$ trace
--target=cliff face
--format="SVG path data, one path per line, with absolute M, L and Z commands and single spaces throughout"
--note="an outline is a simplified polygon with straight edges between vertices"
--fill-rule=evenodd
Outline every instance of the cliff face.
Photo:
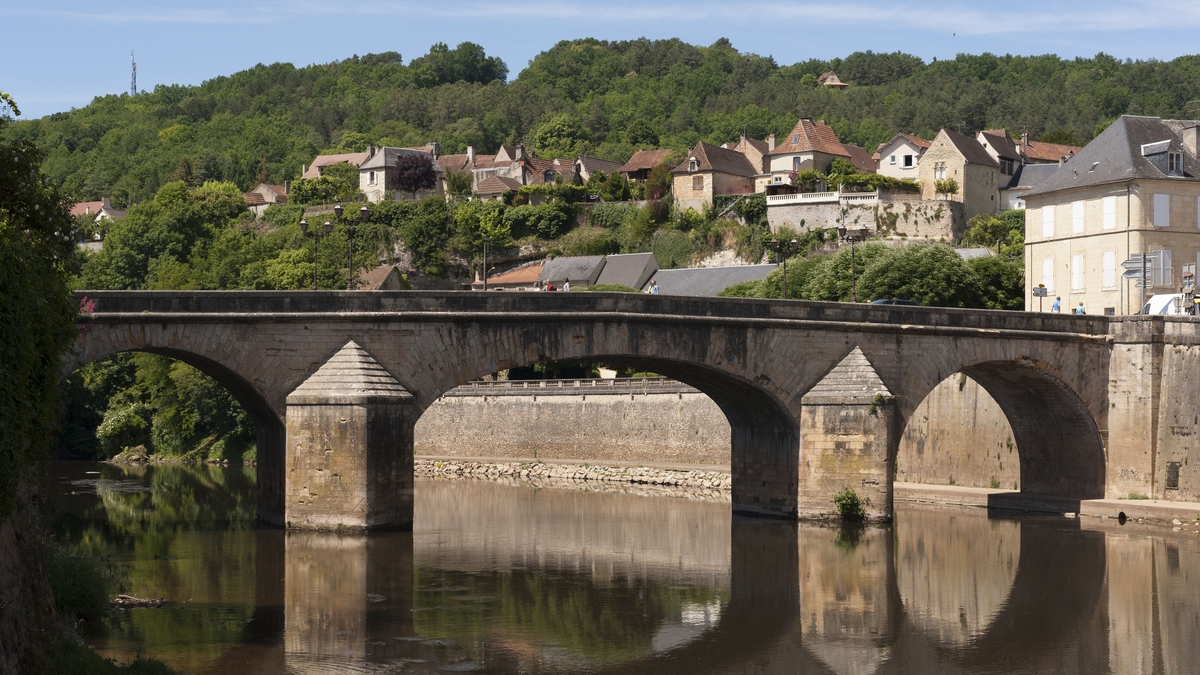
M 47 672 L 50 644 L 56 631 L 54 602 L 49 583 L 48 562 L 39 538 L 37 510 L 38 490 L 21 487 L 17 507 L 12 514 L 0 520 L 0 673 L 30 674 Z

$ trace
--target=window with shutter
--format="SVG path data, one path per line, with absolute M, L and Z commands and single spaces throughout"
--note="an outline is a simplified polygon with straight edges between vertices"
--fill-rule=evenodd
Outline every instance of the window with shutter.
M 1082 234 L 1085 230 L 1085 203 L 1082 201 L 1076 201 L 1072 203 L 1072 234 Z
M 1084 289 L 1084 254 L 1076 254 L 1072 256 L 1071 267 L 1071 287 L 1073 291 L 1079 291 Z
M 692 187 L 693 191 L 704 191 L 704 176 L 693 176 L 693 183 Z
M 1116 251 L 1107 251 L 1103 253 L 1103 265 L 1102 286 L 1105 288 L 1112 288 L 1116 286 Z
M 1116 196 L 1103 197 L 1103 229 L 1114 229 L 1116 226 Z
M 1054 258 L 1047 258 L 1043 260 L 1042 269 L 1042 283 L 1050 293 L 1054 292 Z
M 1169 227 L 1169 223 L 1170 195 L 1166 194 L 1153 194 L 1153 225 L 1156 227 Z
M 1152 252 L 1155 257 L 1155 261 L 1152 275 L 1153 285 L 1158 286 L 1173 286 L 1172 259 L 1172 252 L 1169 250 L 1160 250 Z
M 1042 220 L 1042 234 L 1043 238 L 1052 238 L 1054 235 L 1054 205 L 1049 205 L 1041 208 Z

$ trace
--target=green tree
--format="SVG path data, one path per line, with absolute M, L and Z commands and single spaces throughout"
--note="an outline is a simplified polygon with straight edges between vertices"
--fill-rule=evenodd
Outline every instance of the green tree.
M 899 298 L 912 300 L 924 305 L 951 307 L 983 307 L 983 289 L 979 279 L 970 267 L 953 248 L 943 244 L 911 244 L 891 250 L 890 254 L 877 257 L 868 263 L 862 274 L 859 287 L 860 299 Z
M 534 148 L 540 156 L 548 158 L 553 157 L 571 158 L 587 152 L 590 148 L 591 133 L 574 116 L 559 113 L 549 116 L 533 129 L 530 136 Z

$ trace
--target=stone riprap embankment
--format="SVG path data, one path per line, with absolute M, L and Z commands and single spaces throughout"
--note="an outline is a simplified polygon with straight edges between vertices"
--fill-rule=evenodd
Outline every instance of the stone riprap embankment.
M 414 467 L 416 477 L 435 478 L 464 478 L 501 481 L 538 487 L 552 487 L 679 496 L 687 498 L 728 502 L 730 498 L 731 476 L 728 472 L 700 470 L 677 470 L 642 467 L 601 466 L 515 462 L 449 461 L 416 459 Z

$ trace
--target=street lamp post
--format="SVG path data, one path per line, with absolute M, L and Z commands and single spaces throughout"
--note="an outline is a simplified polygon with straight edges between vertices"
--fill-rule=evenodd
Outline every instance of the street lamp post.
M 772 238 L 770 242 L 771 249 L 776 253 L 776 260 L 782 264 L 782 295 L 783 299 L 787 299 L 787 289 L 786 262 L 787 258 L 796 253 L 798 249 L 798 243 L 796 239 L 793 239 L 789 242 L 781 242 L 776 238 Z
M 355 290 L 355 272 L 353 262 L 353 240 L 356 233 L 357 225 L 365 223 L 369 215 L 369 210 L 365 205 L 360 208 L 358 218 L 349 221 L 348 230 L 349 253 L 348 264 L 348 281 L 347 290 Z M 339 203 L 334 206 L 334 211 L 337 218 L 341 219 L 344 211 L 343 206 Z
M 483 240 L 483 259 L 482 268 L 483 290 L 485 293 L 488 289 L 487 281 L 488 275 L 488 261 L 490 242 L 490 238 L 485 237 Z
M 837 230 L 840 240 L 849 242 L 851 246 L 852 297 L 852 302 L 857 303 L 856 284 L 855 255 L 855 244 L 865 240 L 868 236 L 868 228 L 862 227 L 855 231 L 849 230 L 844 226 L 838 226 Z
M 317 279 L 317 259 L 318 244 L 320 239 L 328 235 L 331 231 L 333 226 L 331 222 L 327 220 L 323 226 L 323 233 L 315 230 L 309 233 L 309 224 L 306 219 L 302 219 L 299 224 L 303 235 L 312 238 L 314 242 L 313 249 L 313 259 L 314 263 L 313 278 L 313 291 L 318 290 Z

